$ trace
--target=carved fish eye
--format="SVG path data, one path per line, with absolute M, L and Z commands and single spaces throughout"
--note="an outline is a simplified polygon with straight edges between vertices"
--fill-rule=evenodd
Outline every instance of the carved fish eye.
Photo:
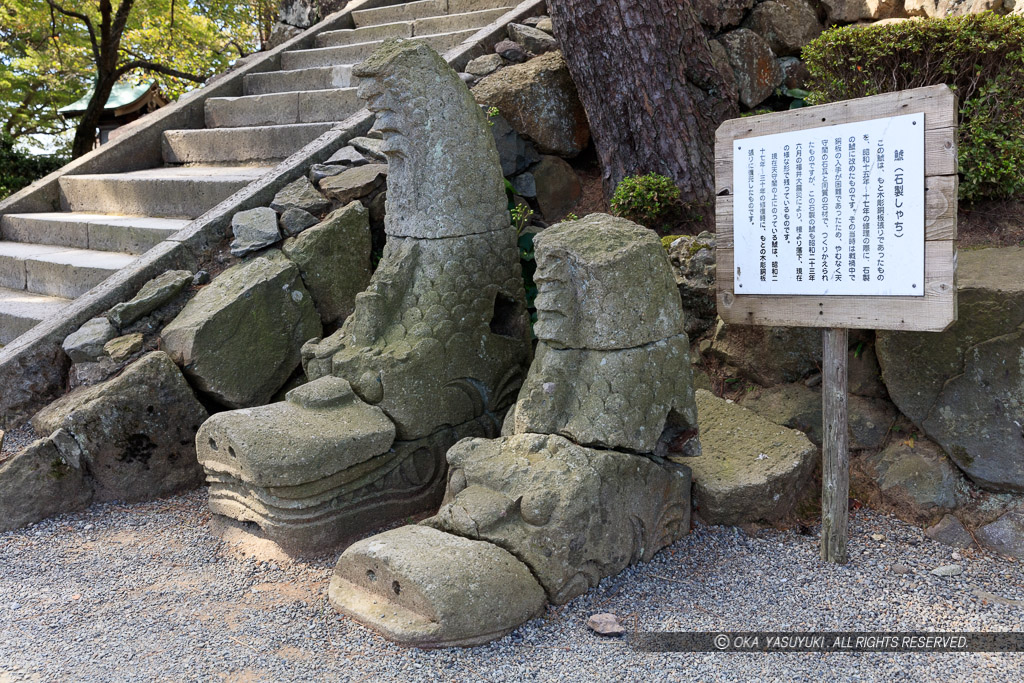
M 550 491 L 539 490 L 528 493 L 521 498 L 520 507 L 520 513 L 523 520 L 532 526 L 544 526 L 549 522 L 558 503 L 557 495 Z

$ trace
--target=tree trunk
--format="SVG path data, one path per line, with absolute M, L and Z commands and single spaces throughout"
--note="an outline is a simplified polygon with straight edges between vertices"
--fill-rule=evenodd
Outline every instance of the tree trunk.
M 689 0 L 547 0 L 556 35 L 584 105 L 603 170 L 603 184 L 607 197 L 625 176 L 655 172 L 672 178 L 680 189 L 682 201 L 711 207 L 714 193 L 714 134 L 721 121 L 738 115 L 736 93 L 715 68 L 709 44 Z
M 106 102 L 116 82 L 115 78 L 100 76 L 95 86 L 92 97 L 89 102 L 83 115 L 77 124 L 72 147 L 72 158 L 76 159 L 90 152 L 95 147 L 97 129 Z

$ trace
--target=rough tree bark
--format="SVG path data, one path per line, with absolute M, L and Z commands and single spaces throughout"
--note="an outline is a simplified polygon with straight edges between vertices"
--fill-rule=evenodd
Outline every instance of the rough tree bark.
M 715 68 L 709 44 L 689 0 L 547 0 L 556 35 L 584 104 L 603 171 L 603 185 L 608 197 L 624 176 L 656 172 L 674 179 L 685 202 L 709 205 L 714 195 L 714 133 L 721 121 L 738 115 L 736 94 Z

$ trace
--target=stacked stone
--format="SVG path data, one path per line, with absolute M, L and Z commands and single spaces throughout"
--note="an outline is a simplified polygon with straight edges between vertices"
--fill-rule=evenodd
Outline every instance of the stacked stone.
M 477 644 L 497 638 L 543 610 L 546 601 L 561 605 L 635 562 L 644 561 L 690 530 L 690 469 L 664 458 L 700 454 L 692 378 L 680 299 L 666 255 L 654 233 L 622 219 L 598 214 L 548 229 L 536 239 L 538 299 L 538 354 L 500 439 L 463 439 L 448 452 L 449 476 L 445 499 L 438 513 L 417 527 L 403 527 L 354 544 L 341 556 L 331 583 L 330 598 L 335 608 L 404 644 L 428 647 Z M 480 587 L 501 587 L 484 593 Z

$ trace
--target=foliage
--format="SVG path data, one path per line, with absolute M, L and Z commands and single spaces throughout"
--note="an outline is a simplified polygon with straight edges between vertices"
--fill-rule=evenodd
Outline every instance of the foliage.
M 614 192 L 610 204 L 613 214 L 620 216 L 654 229 L 665 225 L 680 209 L 680 190 L 669 177 L 653 173 L 639 176 L 627 176 L 619 183 Z
M 1024 56 L 1024 16 L 1002 16 L 986 13 L 939 19 L 925 19 L 884 25 L 852 26 L 830 29 L 804 48 L 803 57 L 811 73 L 808 102 L 816 104 L 944 83 L 956 91 L 960 102 L 959 152 L 960 198 L 970 201 L 985 198 L 1008 198 L 1024 194 Z
M 92 24 L 98 41 L 103 40 L 100 9 L 102 5 L 118 7 L 126 0 L 54 0 L 53 6 L 46 0 L 0 0 L 0 131 L 22 144 L 30 144 L 27 135 L 57 135 L 75 126 L 75 120 L 65 121 L 56 110 L 77 100 L 91 90 L 97 76 L 97 58 L 84 17 Z M 202 78 L 224 71 L 235 58 L 260 48 L 268 36 L 276 4 L 274 0 L 134 0 L 121 35 L 116 67 L 134 63 L 150 63 Z M 155 79 L 165 95 L 174 98 L 196 85 L 193 81 L 144 69 L 131 69 L 120 81 L 131 85 Z M 79 17 L 60 12 L 60 7 Z
M 516 229 L 517 235 L 521 235 L 535 213 L 530 209 L 528 205 L 522 204 L 518 204 L 510 210 L 510 214 L 513 227 Z
M 661 238 L 661 242 L 662 246 L 667 252 L 671 250 L 671 245 L 677 240 L 684 236 L 680 235 L 666 235 Z
M 5 134 L 0 134 L 0 201 L 15 192 L 58 168 L 66 162 L 66 158 L 58 155 L 35 155 L 20 151 L 16 148 L 13 140 Z

